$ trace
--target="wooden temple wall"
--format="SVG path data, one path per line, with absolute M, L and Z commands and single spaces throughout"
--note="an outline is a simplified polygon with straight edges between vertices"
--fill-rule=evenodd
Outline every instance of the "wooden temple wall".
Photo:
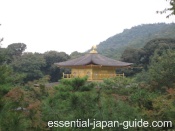
M 124 77 L 124 74 L 116 74 L 115 70 L 116 70 L 115 68 L 105 67 L 98 68 L 96 67 L 91 67 L 87 68 L 87 67 L 85 68 L 72 68 L 71 73 L 72 74 L 64 74 L 63 72 L 63 78 L 68 78 L 81 77 L 88 76 L 88 80 L 101 80 L 105 78 L 110 78 L 118 76 L 122 77 L 120 76 Z

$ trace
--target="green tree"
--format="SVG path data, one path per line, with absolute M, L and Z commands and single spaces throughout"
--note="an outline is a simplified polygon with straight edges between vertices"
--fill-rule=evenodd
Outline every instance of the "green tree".
M 24 52 L 26 48 L 26 44 L 22 43 L 15 43 L 11 44 L 8 46 L 6 50 L 7 50 L 8 59 L 8 63 L 11 63 L 15 57 L 17 57 L 21 56 L 23 52 Z
M 138 49 L 129 47 L 127 48 L 126 48 L 121 57 L 122 61 L 125 61 L 137 64 L 139 61 L 139 59 L 140 55 L 139 55 L 142 50 L 143 49 Z
M 3 40 L 3 38 L 1 38 L 0 41 L 0 49 L 1 47 L 1 43 Z M 1 27 L 1 23 L 0 25 Z
M 5 60 L 5 49 L 1 47 L 1 43 L 3 40 L 3 38 L 1 38 L 0 41 L 0 64 L 2 64 Z M 1 23 L 0 25 L 1 27 Z
M 8 48 L 9 52 L 10 55 L 21 56 L 24 51 L 25 51 L 26 47 L 27 46 L 23 43 L 15 43 L 8 45 L 7 50 Z
M 161 55 L 156 51 L 154 55 L 151 60 L 151 64 L 150 64 L 148 72 L 149 72 L 150 81 L 153 86 L 159 89 L 160 87 L 160 90 L 166 88 L 164 89 L 172 87 L 175 82 L 175 51 L 173 50 L 165 50 Z
M 51 96 L 53 97 L 47 97 L 43 104 L 43 118 L 46 122 L 50 120 L 75 120 L 79 119 L 84 120 L 90 119 L 90 121 L 96 120 L 101 121 L 116 121 L 133 120 L 139 117 L 139 115 L 137 109 L 131 106 L 123 101 L 121 101 L 117 98 L 115 96 L 114 91 L 110 93 L 112 94 L 106 93 L 108 89 L 100 89 L 104 86 L 100 85 L 101 88 L 93 88 L 97 86 L 97 84 L 91 82 L 87 82 L 85 78 L 75 78 L 71 80 L 62 80 L 59 85 L 55 87 L 56 90 L 54 95 Z M 52 128 L 54 131 L 59 130 L 76 130 L 78 131 L 83 130 L 88 131 L 92 130 L 92 127 L 88 128 L 69 128 L 60 127 L 56 128 Z M 115 128 L 107 128 L 107 127 L 103 130 L 108 130 L 112 131 L 117 129 Z M 98 131 L 102 130 L 101 128 L 97 128 L 94 130 Z M 118 88 L 110 88 L 116 91 L 120 88 Z M 122 130 L 122 126 L 117 130 Z M 136 130 L 134 129 L 129 129 L 132 130 Z
M 145 64 L 149 64 L 150 58 L 154 53 L 156 49 L 157 51 L 157 53 L 161 54 L 164 50 L 171 49 L 175 49 L 175 39 L 165 38 L 160 38 L 158 39 L 154 39 L 150 41 L 145 45 L 143 49 L 144 49 L 145 53 L 145 54 L 142 58 L 141 56 L 142 62 L 140 63 Z
M 174 23 L 168 24 L 163 23 L 160 23 L 156 24 L 144 24 L 132 27 L 131 29 L 124 29 L 124 31 L 111 37 L 100 43 L 97 47 L 97 49 L 98 53 L 102 54 L 102 55 L 116 59 L 120 59 L 121 55 L 126 48 L 128 47 L 137 48 L 137 49 L 141 48 L 149 41 L 153 39 L 160 38 L 173 38 L 174 40 L 175 34 Z
M 68 58 L 69 60 L 69 55 L 68 55 L 64 52 L 50 51 L 44 53 L 44 57 L 46 61 L 46 67 L 52 67 L 50 66 L 57 62 L 66 61 Z
M 43 77 L 43 72 L 40 70 L 45 66 L 45 62 L 46 63 L 44 58 L 43 55 L 36 53 L 32 54 L 34 53 L 25 53 L 20 57 L 15 58 L 11 65 L 13 67 L 14 71 L 25 75 L 24 82 L 32 81 L 36 79 L 38 79 L 42 77 Z
M 158 11 L 156 12 L 162 14 L 165 13 L 170 12 L 166 17 L 168 18 L 173 15 L 175 15 L 175 0 L 165 0 L 169 2 L 169 6 L 171 7 L 166 8 L 162 11 Z
M 83 55 L 84 55 L 84 53 L 80 53 L 80 52 L 75 51 L 71 53 L 70 56 L 71 59 L 77 58 Z
M 53 82 L 57 82 L 59 78 L 60 79 L 62 76 L 62 71 L 58 67 L 53 64 L 55 63 L 65 61 L 69 59 L 70 58 L 69 55 L 68 56 L 65 52 L 49 51 L 47 53 L 46 51 L 43 55 L 46 62 L 46 66 L 42 69 L 45 75 L 50 75 L 50 81 Z
M 6 52 L 6 48 L 0 48 L 0 65 L 5 63 L 6 62 L 8 57 Z
M 156 49 L 157 51 L 157 53 L 161 54 L 164 50 L 171 49 L 175 49 L 175 39 L 165 38 L 157 38 L 159 39 L 155 39 L 151 40 L 148 42 L 146 44 L 143 48 L 139 49 L 131 48 L 127 48 L 123 53 L 121 58 L 123 61 L 127 61 L 137 64 L 137 66 L 143 66 L 145 70 L 146 68 L 147 70 L 147 68 L 150 62 L 150 59 L 153 55 Z

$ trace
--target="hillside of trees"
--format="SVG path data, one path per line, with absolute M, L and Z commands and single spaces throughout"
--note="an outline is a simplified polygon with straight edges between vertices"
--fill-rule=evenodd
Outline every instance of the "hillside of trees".
M 113 43 L 108 44 L 109 46 L 102 44 L 98 45 L 98 49 L 100 53 L 100 47 L 106 46 L 106 50 L 111 55 L 115 53 L 120 60 L 134 63 L 132 67 L 128 69 L 120 69 L 116 72 L 125 72 L 127 77 L 120 77 L 105 79 L 101 82 L 91 82 L 87 81 L 87 77 L 70 79 L 69 80 L 61 79 L 63 70 L 65 72 L 69 72 L 69 70 L 56 67 L 53 63 L 64 61 L 75 58 L 83 54 L 74 51 L 70 56 L 64 52 L 50 51 L 43 53 L 35 53 L 25 52 L 27 45 L 23 43 L 12 43 L 6 48 L 0 48 L 0 131 L 83 131 L 102 131 L 100 130 L 115 131 L 129 130 L 132 131 L 166 131 L 175 129 L 175 44 L 175 40 L 172 35 L 175 35 L 173 24 L 156 24 L 154 31 L 154 33 L 146 34 L 151 30 L 152 25 L 143 25 L 135 27 L 129 30 L 124 30 L 124 32 L 115 37 L 124 38 L 119 47 L 124 50 L 119 52 L 120 55 L 116 54 L 114 50 L 108 49 Z M 76 125 L 70 128 L 69 124 L 63 124 L 64 121 L 78 121 L 76 120 L 83 121 L 91 120 L 90 122 L 96 121 L 96 128 L 92 124 L 88 127 L 84 126 L 84 127 Z M 150 26 L 150 30 L 149 30 L 145 29 L 145 37 L 137 30 L 145 26 Z M 100 124 L 101 121 L 105 121 L 110 122 L 117 121 L 124 124 L 116 124 L 115 127 L 110 123 L 106 124 L 107 123 Z M 146 126 L 134 124 L 139 121 L 148 123 Z M 47 85 L 51 82 L 57 82 L 56 85 Z M 129 33 L 136 30 L 137 34 Z M 117 45 L 114 44 L 113 47 L 118 47 Z M 55 121 L 56 123 L 49 122 L 50 121 Z M 57 123 L 62 120 L 61 124 Z M 120 42 L 117 38 L 116 41 Z M 142 38 L 144 42 L 141 42 Z
M 124 50 L 129 47 L 134 48 L 141 48 L 148 42 L 153 39 L 160 38 L 175 38 L 175 25 L 174 23 L 168 24 L 162 23 L 159 23 L 155 24 L 145 24 L 133 27 L 130 29 L 126 29 L 121 33 L 115 35 L 102 42 L 99 43 L 99 45 L 97 45 L 97 51 L 101 54 L 111 58 L 120 59 L 121 56 Z
M 48 51 L 44 53 L 38 53 L 24 52 L 27 47 L 27 45 L 23 43 L 12 43 L 14 44 L 10 44 L 7 48 L 0 48 L 0 63 L 1 65 L 9 70 L 15 74 L 13 75 L 19 76 L 21 80 L 21 83 L 27 83 L 27 82 L 39 79 L 45 76 L 47 76 L 49 77 L 49 81 L 52 82 L 58 81 L 62 76 L 62 70 L 55 66 L 54 63 L 59 62 L 65 61 L 69 59 L 70 57 L 69 55 L 64 52 L 50 51 Z
M 118 72 L 125 72 L 127 77 L 120 77 L 105 79 L 101 82 L 91 82 L 87 81 L 87 77 L 70 79 L 61 79 L 62 72 L 69 72 L 69 70 L 55 67 L 54 63 L 72 59 L 83 54 L 76 51 L 69 55 L 64 52 L 50 51 L 43 53 L 35 53 L 25 52 L 27 45 L 24 43 L 12 43 L 6 48 L 1 47 L 2 38 L 0 38 L 0 131 L 103 131 L 121 131 L 125 130 L 134 131 L 175 131 L 175 36 L 175 24 L 153 24 L 136 26 L 112 37 L 103 42 L 98 45 L 98 52 L 109 57 L 119 59 L 125 61 L 134 63 L 130 69 L 116 70 Z M 167 18 L 175 14 L 175 0 L 169 0 L 170 7 L 159 13 L 166 13 L 166 11 L 171 11 Z M 56 85 L 46 86 L 49 82 L 59 81 Z M 76 124 L 73 123 L 71 128 L 70 121 L 75 121 Z M 96 125 L 83 123 L 88 121 Z
M 21 72 L 25 73 L 25 70 L 15 71 L 4 63 L 0 65 L 0 79 L 1 77 L 0 86 L 0 130 L 5 131 L 48 131 L 46 130 L 55 131 L 59 130 L 64 131 L 70 130 L 73 131 L 82 131 L 80 130 L 88 131 L 93 130 L 97 131 L 106 130 L 114 131 L 119 130 L 128 130 L 132 131 L 139 130 L 150 131 L 171 130 L 175 129 L 175 107 L 174 103 L 175 97 L 175 50 L 170 48 L 165 48 L 161 51 L 156 49 L 150 58 L 149 56 L 150 62 L 148 68 L 135 76 L 122 78 L 118 77 L 104 80 L 103 82 L 88 82 L 87 77 L 83 78 L 76 78 L 68 80 L 62 79 L 56 86 L 46 87 L 44 83 L 46 83 L 50 80 L 46 77 L 41 77 L 32 81 L 32 80 L 25 83 L 21 80 L 20 76 Z M 95 119 L 98 123 L 95 128 L 95 130 L 93 124 L 88 127 L 75 126 L 71 127 L 67 124 L 62 124 L 54 123 L 48 124 L 49 121 L 86 121 L 89 119 L 92 123 Z M 124 124 L 120 125 L 116 124 L 114 128 L 112 124 L 105 125 L 107 124 L 101 125 L 98 121 L 117 121 Z M 143 121 L 149 123 L 146 127 L 139 125 L 135 125 L 132 123 L 138 121 Z M 39 65 L 36 62 L 35 61 L 34 66 Z M 39 84 L 39 86 L 35 87 L 35 83 Z M 33 63 L 28 64 L 29 68 Z M 40 59 L 38 63 L 43 63 Z M 31 69 L 29 73 L 33 73 Z M 31 54 L 34 55 L 38 56 L 38 54 Z M 41 56 L 39 55 L 38 61 Z M 38 66 L 41 67 L 42 64 Z

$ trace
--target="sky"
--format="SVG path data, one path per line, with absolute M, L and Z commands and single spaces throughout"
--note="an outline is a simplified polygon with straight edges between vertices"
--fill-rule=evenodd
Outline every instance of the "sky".
M 169 17 L 171 18 L 166 18 L 167 13 L 162 15 L 155 12 L 160 11 L 170 6 L 166 0 L 98 0 L 0 0 L 0 38 L 3 37 L 2 47 L 6 47 L 10 44 L 15 43 L 23 43 L 27 45 L 26 52 L 37 52 L 42 53 L 53 50 L 58 52 L 63 51 L 69 54 L 74 51 L 83 52 L 89 49 L 94 45 L 98 45 L 99 43 L 116 34 L 121 33 L 125 29 L 130 29 L 131 27 L 143 24 L 160 23 L 162 22 L 169 23 L 175 22 L 175 16 Z

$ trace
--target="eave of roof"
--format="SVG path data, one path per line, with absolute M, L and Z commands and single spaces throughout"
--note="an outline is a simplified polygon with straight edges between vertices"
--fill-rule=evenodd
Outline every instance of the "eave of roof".
M 129 63 L 115 60 L 101 55 L 97 53 L 91 53 L 87 54 L 78 58 L 70 60 L 63 62 L 56 63 L 54 64 L 60 67 L 65 67 L 80 66 L 89 65 L 91 64 L 96 65 L 106 66 L 117 67 L 124 67 L 132 65 L 134 63 Z

